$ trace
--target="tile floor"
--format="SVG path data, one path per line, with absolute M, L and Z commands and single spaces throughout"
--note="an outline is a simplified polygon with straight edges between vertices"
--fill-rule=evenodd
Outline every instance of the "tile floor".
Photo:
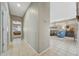
M 55 37 L 51 37 L 50 42 L 50 49 L 46 52 L 41 55 L 46 56 L 75 56 L 79 55 L 78 50 L 79 50 L 78 43 L 77 41 L 74 41 L 74 38 L 70 38 L 66 37 L 64 39 L 60 38 L 53 36 Z
M 78 56 L 79 55 L 79 51 L 78 51 L 79 50 L 79 46 L 78 46 L 79 44 L 78 44 L 78 41 L 74 41 L 74 38 L 68 38 L 68 37 L 65 37 L 63 40 L 62 38 L 58 38 L 58 37 L 51 37 L 51 39 L 50 39 L 50 47 L 47 49 L 47 51 L 44 52 L 44 53 L 41 53 L 39 54 L 27 44 L 29 44 L 22 40 L 17 39 L 17 40 L 14 40 L 14 42 L 12 43 L 11 44 L 9 50 L 7 52 L 2 54 L 3 56 L 39 56 L 40 55 L 40 56 Z M 19 41 L 18 40 L 19 40 Z M 18 42 L 17 41 L 18 41 Z
M 2 56 L 34 56 L 39 54 L 29 46 L 28 43 L 27 43 L 23 40 L 17 39 L 13 41 L 14 42 L 10 44 L 9 49 L 7 52 L 2 54 Z

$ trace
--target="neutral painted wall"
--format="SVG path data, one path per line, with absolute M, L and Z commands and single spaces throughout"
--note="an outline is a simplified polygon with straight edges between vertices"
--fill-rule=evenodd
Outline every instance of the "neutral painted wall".
M 50 34 L 49 36 L 50 32 L 49 31 L 50 27 L 49 29 L 50 21 L 50 3 L 39 3 L 38 12 L 39 10 L 39 16 L 38 14 L 39 18 L 39 28 L 38 26 L 39 30 L 38 33 L 39 31 L 38 35 L 39 39 L 38 37 L 39 41 L 39 52 L 41 52 L 49 47 Z
M 33 3 L 29 6 L 29 7 L 25 15 L 24 20 L 24 39 L 36 50 L 38 50 L 38 8 L 37 4 Z
M 64 20 L 71 19 L 76 17 L 76 2 L 51 2 L 50 5 L 50 14 L 51 22 Z
M 6 4 L 7 10 L 7 20 L 8 24 L 7 22 L 8 28 L 8 48 L 11 41 L 11 20 L 9 7 L 7 2 Z
M 50 17 L 49 11 L 50 7 L 49 9 L 49 3 L 31 3 L 31 4 L 28 9 L 25 15 L 24 20 L 24 40 L 28 42 L 36 51 L 40 52 L 46 49 L 47 47 L 48 49 L 49 43 L 49 23 L 50 19 L 49 15 Z

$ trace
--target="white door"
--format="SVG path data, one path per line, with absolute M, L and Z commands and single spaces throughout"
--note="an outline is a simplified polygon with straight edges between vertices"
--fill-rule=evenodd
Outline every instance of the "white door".
M 5 7 L 2 12 L 2 52 L 6 51 L 7 49 L 7 15 Z

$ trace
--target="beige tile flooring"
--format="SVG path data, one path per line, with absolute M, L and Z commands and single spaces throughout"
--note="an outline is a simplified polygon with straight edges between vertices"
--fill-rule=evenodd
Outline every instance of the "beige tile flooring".
M 79 53 L 78 49 L 79 51 L 79 47 L 78 44 L 79 46 L 78 41 L 74 41 L 74 39 L 72 38 L 65 37 L 64 39 L 56 37 L 51 37 L 50 42 L 50 46 L 46 51 L 39 54 L 33 49 L 24 41 L 23 40 L 19 41 L 18 40 L 14 40 L 14 42 L 10 44 L 10 46 L 9 50 L 5 53 L 1 54 L 4 56 L 75 56 L 79 55 L 78 51 Z M 17 41 L 18 41 L 18 42 L 17 43 Z
M 79 46 L 77 41 L 74 41 L 74 38 L 65 37 L 64 39 L 60 38 L 53 36 L 55 37 L 51 37 L 50 42 L 50 49 L 41 55 L 46 56 L 75 56 L 79 55 L 78 51 L 79 49 L 79 47 L 77 46 Z
M 13 43 L 10 44 L 9 49 L 7 52 L 2 54 L 2 56 L 34 56 L 39 54 L 34 50 L 23 40 L 17 40 L 19 39 L 15 40 L 14 39 Z

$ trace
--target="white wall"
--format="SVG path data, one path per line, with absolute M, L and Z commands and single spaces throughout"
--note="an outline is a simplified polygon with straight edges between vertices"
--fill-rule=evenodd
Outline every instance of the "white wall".
M 25 15 L 24 20 L 24 40 L 25 40 L 36 50 L 38 50 L 38 6 L 34 3 L 32 3 L 28 9 Z
M 58 21 L 71 19 L 76 17 L 76 2 L 51 2 L 50 5 L 50 14 L 51 22 Z
M 44 50 L 49 47 L 49 27 L 50 17 L 48 16 L 50 16 L 49 12 L 50 14 L 49 10 L 50 8 L 49 7 L 49 3 L 32 3 L 29 7 L 24 18 L 24 40 L 26 40 L 36 51 L 40 52 Z
M 11 41 L 11 19 L 9 9 L 8 3 L 6 3 L 7 9 L 7 20 L 8 24 L 7 22 L 8 28 L 8 47 Z
M 50 3 L 41 3 L 40 1 L 39 5 L 38 9 L 39 7 L 38 11 L 39 9 L 39 36 L 38 34 L 39 38 L 39 52 L 41 52 L 49 47 L 50 33 L 49 31 L 50 27 L 49 29 L 50 21 Z

